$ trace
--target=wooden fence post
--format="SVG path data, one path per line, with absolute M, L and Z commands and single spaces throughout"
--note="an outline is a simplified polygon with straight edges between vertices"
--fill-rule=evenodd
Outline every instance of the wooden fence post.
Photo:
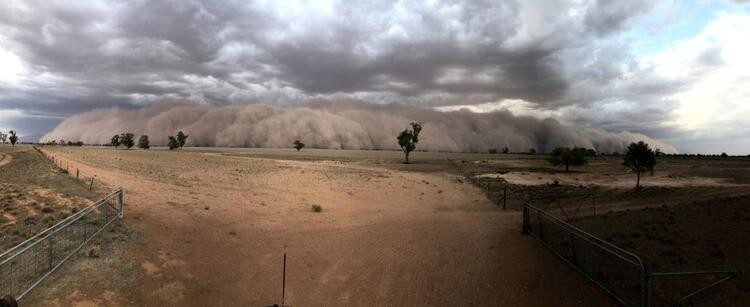
M 507 186 L 508 185 L 504 186 L 503 195 L 503 210 L 506 210 L 507 194 Z

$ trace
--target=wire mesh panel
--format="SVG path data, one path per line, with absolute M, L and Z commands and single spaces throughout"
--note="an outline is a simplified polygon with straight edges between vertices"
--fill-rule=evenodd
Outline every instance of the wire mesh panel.
M 5 252 L 0 255 L 0 295 L 12 295 L 20 299 L 47 277 L 118 217 L 122 217 L 123 211 L 124 195 L 122 189 L 117 190 L 94 204 L 76 213 Z
M 590 280 L 599 286 L 622 304 L 628 306 L 649 306 L 648 276 L 639 257 L 585 232 L 531 205 L 525 205 L 524 210 L 524 232 L 533 235 L 557 255 Z

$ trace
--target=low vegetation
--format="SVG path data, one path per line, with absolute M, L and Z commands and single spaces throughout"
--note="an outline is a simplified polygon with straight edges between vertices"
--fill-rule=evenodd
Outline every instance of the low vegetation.
M 311 207 L 313 212 L 319 213 L 322 212 L 322 208 L 321 206 L 317 204 L 313 204 Z

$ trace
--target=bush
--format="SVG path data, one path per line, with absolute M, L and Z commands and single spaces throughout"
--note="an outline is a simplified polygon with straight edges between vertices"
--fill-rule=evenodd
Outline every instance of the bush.
M 312 206 L 312 211 L 318 213 L 322 212 L 322 207 L 320 205 L 314 204 Z
M 299 140 L 295 140 L 293 144 L 293 148 L 294 148 L 298 151 L 305 147 L 305 144 L 303 143 Z
M 149 135 L 141 135 L 139 139 L 138 146 L 138 147 L 143 149 L 146 150 L 150 148 L 150 142 L 148 136 Z
M 179 143 L 177 139 L 173 136 L 169 136 L 168 139 L 168 144 L 169 150 L 173 150 L 177 148 L 179 148 Z

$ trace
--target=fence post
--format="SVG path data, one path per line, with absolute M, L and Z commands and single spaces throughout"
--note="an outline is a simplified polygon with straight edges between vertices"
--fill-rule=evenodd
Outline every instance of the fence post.
M 503 210 L 506 210 L 507 193 L 507 186 L 508 185 L 504 186 L 503 195 Z
M 119 210 L 118 216 L 121 218 L 123 218 L 124 214 L 124 192 L 122 188 L 119 188 L 119 205 L 118 212 Z
M 77 181 L 79 178 L 79 169 L 77 169 L 76 176 Z
M 596 216 L 596 194 L 592 194 L 592 199 L 593 211 L 593 215 Z
M 641 264 L 642 265 L 643 283 L 643 307 L 650 307 L 651 305 L 651 278 L 650 274 L 646 268 L 645 265 Z
M 91 177 L 91 179 L 89 191 L 92 191 L 93 184 L 95 175 Z
M 49 238 L 49 242 L 48 259 L 48 270 L 51 271 L 53 267 L 53 263 L 54 253 L 53 251 L 54 247 L 54 240 L 51 238 Z
M 525 235 L 529 234 L 530 226 L 529 207 L 525 205 L 524 204 L 523 211 L 523 218 L 522 233 Z

